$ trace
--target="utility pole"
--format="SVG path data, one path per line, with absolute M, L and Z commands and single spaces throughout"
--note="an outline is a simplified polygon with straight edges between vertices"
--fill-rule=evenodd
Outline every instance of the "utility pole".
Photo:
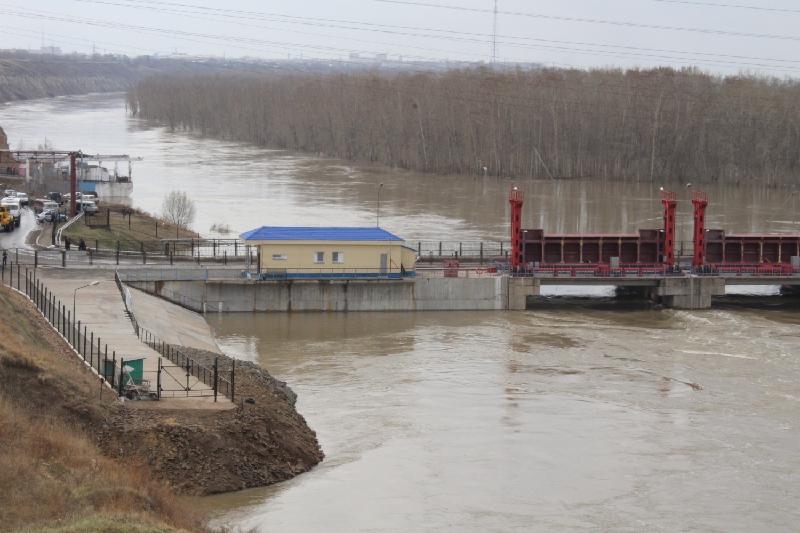
M 498 0 L 494 0 L 493 23 L 492 48 L 492 65 L 496 64 L 497 38 L 497 31 L 498 9 Z
M 380 217 L 380 199 L 381 191 L 384 185 L 383 183 L 380 183 L 378 188 L 377 201 L 376 223 L 376 227 L 379 227 L 380 225 L 379 221 Z

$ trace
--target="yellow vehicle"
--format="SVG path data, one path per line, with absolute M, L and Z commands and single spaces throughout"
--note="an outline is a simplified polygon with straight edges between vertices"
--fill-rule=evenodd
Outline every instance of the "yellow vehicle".
M 8 232 L 12 232 L 14 230 L 15 224 L 13 215 L 12 215 L 8 206 L 0 206 L 0 226 L 4 230 Z

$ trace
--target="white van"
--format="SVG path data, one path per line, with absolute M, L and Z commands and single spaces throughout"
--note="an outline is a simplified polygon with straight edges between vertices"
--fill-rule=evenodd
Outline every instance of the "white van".
M 15 226 L 19 227 L 21 218 L 21 209 L 19 200 L 15 197 L 7 197 L 0 200 L 0 205 L 8 207 L 10 212 L 14 219 Z

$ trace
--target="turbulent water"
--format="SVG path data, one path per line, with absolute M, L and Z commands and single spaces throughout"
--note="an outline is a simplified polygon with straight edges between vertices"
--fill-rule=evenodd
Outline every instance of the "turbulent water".
M 298 407 L 318 434 L 327 458 L 316 470 L 278 486 L 206 499 L 203 504 L 215 511 L 215 525 L 271 531 L 599 530 L 794 531 L 800 519 L 800 321 L 797 299 L 728 297 L 709 312 L 662 311 L 606 298 L 552 300 L 526 313 L 462 313 L 234 315 L 208 317 L 223 348 L 233 355 L 260 362 L 299 394 Z M 385 183 L 381 193 L 381 224 L 411 240 L 494 240 L 507 235 L 507 181 L 416 175 L 214 141 L 168 131 L 127 117 L 121 95 L 48 99 L 0 106 L 0 120 L 13 146 L 51 141 L 56 147 L 139 155 L 146 159 L 134 168 L 134 205 L 157 212 L 164 192 L 185 188 L 198 202 L 196 229 L 207 234 L 212 223 L 226 223 L 236 232 L 263 224 L 375 224 L 378 183 Z M 526 182 L 525 226 L 557 231 L 628 231 L 661 225 L 657 184 Z M 787 231 L 800 228 L 796 196 L 784 190 L 710 187 L 709 226 L 741 231 Z M 688 190 L 681 186 L 680 238 L 689 239 Z

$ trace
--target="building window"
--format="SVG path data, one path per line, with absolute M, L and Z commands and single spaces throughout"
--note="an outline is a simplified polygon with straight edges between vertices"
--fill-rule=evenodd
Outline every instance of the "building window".
M 320 251 L 316 251 L 318 252 L 314 252 L 314 263 L 319 264 L 323 264 L 325 261 L 324 256 L 324 252 Z
M 272 256 L 272 260 L 275 261 L 285 261 L 289 258 L 288 257 L 286 254 L 273 254 Z
M 332 252 L 332 262 L 336 264 L 343 264 L 344 262 L 344 253 L 339 251 L 336 251 Z

